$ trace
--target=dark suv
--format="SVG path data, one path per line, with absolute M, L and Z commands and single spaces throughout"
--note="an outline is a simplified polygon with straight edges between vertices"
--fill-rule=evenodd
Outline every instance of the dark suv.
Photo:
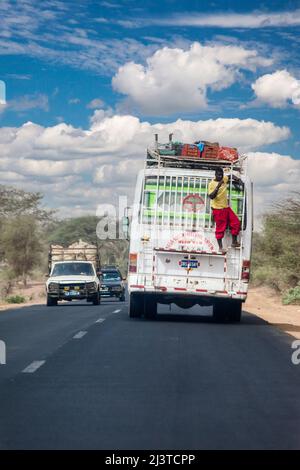
M 102 297 L 117 297 L 121 301 L 125 301 L 125 286 L 123 282 L 122 276 L 118 268 L 113 266 L 111 267 L 102 267 L 101 271 L 102 273 L 102 277 L 101 288 L 100 292 Z

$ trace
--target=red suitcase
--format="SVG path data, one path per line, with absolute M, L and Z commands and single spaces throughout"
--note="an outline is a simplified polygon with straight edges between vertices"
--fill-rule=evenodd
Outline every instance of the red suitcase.
M 200 151 L 197 145 L 189 144 L 184 144 L 182 148 L 181 155 L 182 156 L 193 158 L 199 158 L 200 156 Z
M 210 160 L 214 160 L 218 158 L 219 145 L 216 143 L 205 143 L 204 149 L 202 153 L 202 158 L 205 159 Z

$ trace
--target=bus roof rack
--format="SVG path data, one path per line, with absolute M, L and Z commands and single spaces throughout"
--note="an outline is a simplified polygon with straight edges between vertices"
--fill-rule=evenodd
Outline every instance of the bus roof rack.
M 238 172 L 243 173 L 246 156 L 244 155 L 239 155 L 239 158 L 235 161 L 223 160 L 217 159 L 211 160 L 192 157 L 187 157 L 172 155 L 161 155 L 157 149 L 151 148 L 147 148 L 146 164 L 146 168 L 174 168 L 197 169 L 215 170 L 216 166 L 227 167 Z

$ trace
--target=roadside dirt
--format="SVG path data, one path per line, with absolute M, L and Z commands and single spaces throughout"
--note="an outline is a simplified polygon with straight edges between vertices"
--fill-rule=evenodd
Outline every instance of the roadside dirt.
M 247 300 L 243 307 L 243 310 L 256 315 L 272 325 L 277 327 L 296 338 L 300 339 L 300 305 L 282 305 L 280 296 L 274 290 L 264 287 L 250 288 Z M 30 282 L 27 288 L 20 286 L 14 289 L 11 295 L 23 295 L 26 299 L 26 303 L 20 304 L 14 304 L 0 303 L 0 311 L 9 309 L 13 309 L 31 305 L 45 304 L 45 290 L 44 283 L 38 282 Z
M 33 282 L 29 282 L 27 287 L 20 286 L 14 287 L 12 291 L 9 295 L 9 297 L 17 295 L 23 296 L 27 300 L 23 303 L 19 304 L 15 304 L 5 303 L 4 301 L 0 301 L 0 311 L 9 309 L 13 309 L 31 305 L 45 304 L 45 284 L 41 282 L 35 282 L 31 281 Z
M 244 305 L 243 310 L 254 314 L 266 321 L 298 339 L 300 339 L 300 305 L 282 305 L 280 296 L 273 290 L 265 287 L 259 287 L 255 288 L 250 288 L 246 303 Z

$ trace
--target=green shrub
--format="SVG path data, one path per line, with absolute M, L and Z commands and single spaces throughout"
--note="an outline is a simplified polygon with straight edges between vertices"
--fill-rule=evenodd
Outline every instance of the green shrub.
M 251 267 L 251 279 L 252 285 L 267 285 L 281 292 L 284 296 L 285 302 L 296 301 L 298 289 L 300 285 L 300 245 L 299 241 L 300 225 L 300 192 L 292 194 L 291 198 L 282 201 L 273 205 L 272 209 L 267 212 L 263 219 L 262 229 L 259 233 L 255 233 L 253 237 L 253 247 Z
M 25 298 L 25 297 L 18 295 L 14 295 L 16 296 L 12 296 L 8 297 L 5 299 L 7 303 L 16 304 L 24 303 L 26 299 Z
M 293 304 L 300 304 L 300 286 L 296 286 L 295 288 L 290 289 L 285 292 L 282 298 L 282 302 L 284 305 Z
M 263 285 L 270 287 L 280 292 L 284 285 L 282 281 L 282 276 L 280 275 L 280 271 L 275 268 L 271 266 L 269 266 L 265 265 L 260 266 L 256 266 L 252 269 L 251 274 L 251 285 L 255 287 Z

